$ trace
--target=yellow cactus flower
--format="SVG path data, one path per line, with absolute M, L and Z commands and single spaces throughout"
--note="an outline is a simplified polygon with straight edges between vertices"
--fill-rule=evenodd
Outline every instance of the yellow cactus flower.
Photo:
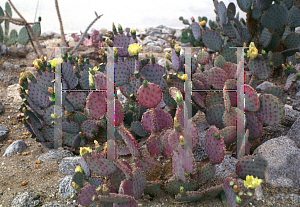
M 206 21 L 204 19 L 203 21 L 199 22 L 200 26 L 205 26 L 206 25 Z
M 187 78 L 187 74 L 183 74 L 182 76 L 178 75 L 177 77 L 182 80 L 185 81 Z
M 136 43 L 132 44 L 130 44 L 128 48 L 128 51 L 130 55 L 134 56 L 138 55 L 139 51 L 140 52 L 142 48 L 143 47 Z
M 36 59 L 33 63 L 35 68 L 40 69 L 41 68 L 39 63 L 43 61 L 40 59 Z
M 79 172 L 83 173 L 83 169 L 79 166 L 78 165 L 75 169 L 75 172 Z
M 250 59 L 255 59 L 258 55 L 258 51 L 254 44 L 254 42 L 251 42 L 249 46 L 250 48 L 247 52 L 247 57 L 250 57 Z
M 51 60 L 47 62 L 50 62 L 52 68 L 55 68 L 55 59 Z M 61 58 L 59 58 L 61 63 L 63 63 L 63 59 Z
M 252 176 L 247 175 L 246 178 L 246 180 L 244 182 L 245 187 L 249 188 L 250 189 L 255 189 L 257 187 L 263 182 L 262 179 L 258 179 L 257 177 L 255 178 Z
M 25 90 L 25 92 L 28 96 L 28 90 Z
M 80 156 L 84 156 L 86 154 L 91 152 L 93 150 L 88 147 L 80 147 Z

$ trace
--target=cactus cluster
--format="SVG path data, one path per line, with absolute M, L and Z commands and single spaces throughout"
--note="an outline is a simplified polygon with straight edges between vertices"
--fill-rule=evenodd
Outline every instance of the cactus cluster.
M 28 32 L 25 26 L 24 26 L 20 29 L 19 33 L 14 29 L 9 32 L 9 24 L 10 24 L 9 20 L 5 20 L 1 19 L 1 17 L 11 18 L 12 16 L 12 11 L 9 2 L 5 2 L 5 9 L 4 11 L 0 5 L 0 9 L 0 42 L 6 45 L 7 47 L 13 45 L 18 42 L 19 43 L 23 45 L 26 45 L 29 41 L 29 37 Z M 41 31 L 40 22 L 33 25 L 32 26 L 33 31 L 34 31 L 36 36 L 39 37 L 41 33 Z M 4 23 L 4 31 L 1 24 L 3 21 Z
M 192 94 L 193 114 L 200 110 L 205 112 L 208 123 L 212 125 L 205 134 L 205 148 L 210 162 L 204 166 L 195 161 L 193 154 L 198 145 L 199 137 L 195 125 L 189 120 L 185 122 L 184 105 L 185 55 L 180 55 L 180 47 L 170 40 L 172 52 L 166 56 L 172 63 L 172 70 L 168 64 L 163 67 L 156 63 L 153 55 L 140 60 L 138 56 L 139 48 L 134 30 L 124 32 L 120 24 L 117 30 L 113 23 L 113 31 L 106 35 L 110 38 L 100 43 L 101 48 L 99 54 L 103 63 L 95 67 L 81 57 L 63 56 L 61 65 L 62 83 L 62 124 L 63 146 L 74 151 L 82 156 L 81 165 L 77 168 L 72 180 L 73 188 L 78 192 L 72 196 L 82 205 L 127 206 L 136 206 L 136 201 L 143 193 L 154 196 L 164 191 L 176 196 L 178 201 L 194 201 L 214 197 L 225 191 L 228 202 L 232 205 L 248 203 L 252 196 L 242 194 L 236 198 L 234 193 L 241 193 L 231 186 L 233 181 L 244 193 L 243 188 L 232 178 L 223 181 L 222 185 L 215 186 L 200 192 L 194 190 L 214 176 L 216 169 L 216 164 L 220 164 L 224 159 L 226 147 L 235 142 L 237 133 L 245 137 L 245 141 L 242 146 L 248 156 L 241 158 L 236 165 L 236 174 L 244 180 L 248 174 L 263 179 L 267 163 L 259 156 L 250 155 L 250 144 L 248 139 L 255 139 L 261 136 L 262 125 L 278 123 L 282 118 L 284 113 L 282 109 L 285 98 L 280 88 L 268 88 L 259 97 L 251 86 L 245 84 L 246 112 L 246 131 L 237 132 L 236 119 L 240 119 L 241 113 L 237 107 L 237 92 L 231 93 L 227 90 L 236 90 L 236 78 L 242 67 L 225 58 L 237 59 L 231 51 L 217 53 L 212 59 L 204 49 L 191 56 L 193 90 L 201 90 Z M 19 110 L 24 113 L 23 123 L 31 133 L 32 138 L 50 148 L 54 148 L 54 126 L 59 117 L 54 113 L 55 95 L 54 90 L 55 66 L 52 61 L 47 62 L 45 56 L 33 63 L 39 74 L 36 78 L 29 72 L 21 73 L 19 93 L 23 100 Z M 105 112 L 113 110 L 112 105 L 107 105 L 108 98 L 105 93 L 107 82 L 113 82 L 107 76 L 109 64 L 114 65 L 114 94 L 119 89 L 127 99 L 124 105 L 115 96 L 115 117 L 113 121 Z M 216 32 L 206 29 L 202 34 L 204 44 L 217 51 L 224 47 L 222 38 Z M 268 74 L 272 53 L 258 54 L 252 67 L 254 72 L 258 66 Z M 105 145 L 103 138 L 106 138 L 106 127 L 108 123 L 115 126 L 115 140 L 122 140 L 127 146 L 119 150 L 116 142 L 109 139 Z M 107 49 L 103 46 L 114 47 L 114 63 L 109 63 Z M 146 151 L 142 150 L 138 142 L 141 137 L 146 138 Z M 134 163 L 129 163 L 120 157 L 129 154 L 133 156 Z M 94 140 L 95 146 L 94 150 L 82 146 Z M 114 148 L 114 157 L 108 157 L 107 146 Z M 208 90 L 222 90 L 221 93 L 206 92 Z M 167 105 L 169 110 L 164 110 Z

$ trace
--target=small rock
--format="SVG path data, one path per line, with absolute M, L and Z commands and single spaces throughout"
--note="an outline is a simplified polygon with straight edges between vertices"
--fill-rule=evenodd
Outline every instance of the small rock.
M 149 52 L 150 51 L 158 53 L 161 53 L 162 52 L 162 48 L 158 46 L 147 46 L 144 50 L 144 52 Z
M 177 29 L 175 33 L 174 34 L 174 35 L 178 41 L 179 38 L 180 40 L 182 36 L 182 30 L 181 29 Z
M 16 140 L 18 141 L 14 141 L 11 145 L 9 145 L 5 151 L 5 152 L 2 157 L 9 157 L 18 153 L 22 153 L 26 148 L 27 150 L 27 146 L 25 142 L 21 140 Z
M 56 32 L 53 36 L 53 38 L 61 38 L 61 34 L 57 33 Z
M 29 192 L 25 192 L 21 194 L 16 196 L 12 202 L 11 205 L 13 207 L 26 207 L 33 206 L 31 207 L 38 206 L 40 202 L 41 201 L 37 200 L 40 196 L 38 194 Z
M 27 49 L 23 48 L 9 47 L 8 51 L 8 55 L 12 56 L 13 57 L 22 58 L 26 58 L 26 56 L 28 53 Z
M 0 124 L 0 141 L 3 141 L 7 136 L 9 132 L 9 129 L 7 127 Z M 3 111 L 3 107 L 1 102 L 2 109 Z
M 4 62 L 2 65 L 5 70 L 10 70 L 14 68 L 14 65 L 13 64 L 8 62 Z
M 62 159 L 66 157 L 71 157 L 75 155 L 70 151 L 68 150 L 61 150 L 55 149 L 51 149 L 40 155 L 38 155 L 36 156 L 36 160 L 41 160 L 43 162 L 53 161 L 57 161 L 57 162 L 62 160 Z

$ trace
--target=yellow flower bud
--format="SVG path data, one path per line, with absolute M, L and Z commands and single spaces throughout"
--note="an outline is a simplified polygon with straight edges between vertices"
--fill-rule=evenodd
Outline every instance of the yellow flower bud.
M 201 27 L 202 26 L 205 26 L 206 25 L 206 21 L 204 20 L 199 23 Z

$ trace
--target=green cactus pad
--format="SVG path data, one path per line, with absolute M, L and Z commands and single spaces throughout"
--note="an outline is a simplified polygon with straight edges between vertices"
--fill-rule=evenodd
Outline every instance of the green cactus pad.
M 275 87 L 269 87 L 264 90 L 260 95 L 269 94 L 271 94 L 275 96 L 281 100 L 283 104 L 285 104 L 287 96 L 281 88 L 282 87 L 278 87 L 279 86 Z
M 84 92 L 70 92 L 66 97 L 75 109 L 75 110 L 79 110 L 83 107 L 85 103 L 87 98 L 87 94 Z
M 217 56 L 217 57 L 214 62 L 214 66 L 216 67 L 223 68 L 224 64 L 227 62 L 223 56 L 221 55 Z
M 257 78 L 261 80 L 265 80 L 271 76 L 273 72 L 273 70 L 270 66 L 268 60 L 264 59 L 261 55 L 259 55 L 254 59 L 250 59 L 249 62 L 249 69 L 251 70 L 252 74 L 253 75 Z
M 241 179 L 246 180 L 246 176 L 249 175 L 251 175 L 260 179 L 265 179 L 265 170 L 267 169 L 268 163 L 261 155 L 254 156 L 256 155 L 249 155 L 251 156 L 246 156 L 240 159 L 236 164 L 236 168 L 235 172 Z
M 258 96 L 255 90 L 250 86 L 246 84 L 244 85 L 245 95 L 245 110 L 248 111 L 256 112 L 259 108 L 260 106 Z
M 91 129 L 95 130 L 95 131 L 97 134 L 99 129 L 96 123 L 96 120 L 87 120 L 83 122 L 80 127 L 82 132 L 83 133 L 85 137 L 89 138 L 93 138 L 94 136 L 92 132 L 91 133 Z
M 247 122 L 245 126 L 246 129 L 249 129 L 249 135 L 248 139 L 250 140 L 254 140 L 262 136 L 263 131 L 263 127 L 262 123 L 258 120 L 253 112 L 250 112 L 246 111 L 245 113 Z
M 265 48 L 271 43 L 272 37 L 272 33 L 265 27 L 262 31 L 261 36 L 260 34 L 259 40 L 262 46 Z
M 141 122 L 137 121 L 133 121 L 131 124 L 131 131 L 132 131 L 136 134 L 142 137 L 145 137 L 147 134 L 148 136 L 148 134 L 143 127 Z
M 173 177 L 172 177 L 165 183 L 165 187 L 166 191 L 173 195 L 179 194 L 180 188 L 182 185 L 186 191 L 196 190 L 194 189 L 196 189 L 198 185 L 196 181 L 192 180 L 189 181 L 185 183 L 185 182 L 178 180 L 177 180 Z
M 237 0 L 237 3 L 240 9 L 244 12 L 246 12 L 250 10 L 251 9 L 252 1 L 253 0 Z
M 132 201 L 134 201 L 134 197 L 132 196 L 119 194 L 113 193 L 109 193 L 109 195 L 98 195 L 98 199 L 102 202 L 100 203 L 104 202 L 119 203 L 119 204 L 126 203 Z
M 177 103 L 176 102 L 172 97 L 168 91 L 167 90 L 164 94 L 163 92 L 163 100 L 168 107 L 173 108 L 173 109 L 177 107 Z
M 295 32 L 292 32 L 288 34 L 284 40 L 285 44 L 287 49 L 297 48 L 300 47 L 300 34 Z
M 187 191 L 184 196 L 180 194 L 179 194 L 175 196 L 175 200 L 179 201 L 180 202 L 196 202 L 202 200 L 204 196 L 203 192 L 197 191 Z
M 284 116 L 284 106 L 282 102 L 275 96 L 271 94 L 265 94 L 259 96 L 260 105 L 260 109 L 258 110 L 256 114 L 257 118 L 265 124 L 269 125 L 273 125 L 278 124 L 280 123 Z
M 208 64 L 209 62 L 210 55 L 209 54 L 207 51 L 199 51 L 197 55 L 197 62 L 202 65 Z
M 260 9 L 256 6 L 255 7 L 254 6 L 252 10 L 251 17 L 254 19 L 259 19 L 260 18 L 262 13 Z
M 243 123 L 244 121 L 244 112 L 238 108 L 236 107 L 231 107 L 229 112 L 225 111 L 225 112 L 222 118 L 223 118 L 224 126 L 236 126 L 237 123 Z
M 216 170 L 216 166 L 209 163 L 201 167 L 201 168 L 198 175 L 198 180 L 200 184 L 204 183 L 209 180 L 213 178 L 215 175 Z
M 220 35 L 219 34 L 212 30 L 204 30 L 202 33 L 202 40 L 204 44 L 206 47 L 211 49 L 215 51 L 216 52 L 221 50 L 222 49 L 223 41 Z
M 268 9 L 262 16 L 262 25 L 267 28 L 271 30 L 277 29 L 282 27 L 286 24 L 288 17 L 288 11 L 286 7 L 282 4 L 281 3 L 279 4 L 274 4 L 268 8 Z
M 13 45 L 17 42 L 18 34 L 16 30 L 14 29 L 12 30 L 11 30 L 8 43 L 9 45 Z
M 223 1 L 221 1 L 218 5 L 217 13 L 220 20 L 219 23 L 220 21 L 221 25 L 226 25 L 228 23 L 228 19 L 226 9 L 226 7 Z
M 123 126 L 119 126 L 117 129 L 119 133 L 122 137 L 127 146 L 130 150 L 131 154 L 137 157 L 139 157 L 141 154 L 141 150 L 138 144 L 138 143 L 131 133 Z
M 4 17 L 5 15 L 4 12 L 1 6 L 0 6 L 0 17 Z M 3 19 L 0 19 L 0 25 L 4 21 Z M 0 40 L 1 40 L 1 39 Z M 1 42 L 1 41 L 0 41 Z
M 133 170 L 132 187 L 132 191 L 135 199 L 137 200 L 140 199 L 143 193 L 146 186 L 146 180 L 145 173 L 142 169 L 138 168 L 136 168 L 134 169 Z
M 85 71 L 81 71 L 80 74 L 80 80 L 79 78 L 81 88 L 84 90 L 88 90 L 90 89 L 89 84 L 89 72 L 84 70 Z
M 202 96 L 197 92 L 192 92 L 192 99 L 193 103 L 191 104 L 197 104 L 199 107 L 204 108 L 205 108 L 204 97 Z
M 226 72 L 222 69 L 217 67 L 214 67 L 210 69 L 208 73 L 208 78 L 214 89 L 223 89 L 226 79 L 227 81 L 227 76 Z
M 85 120 L 86 122 L 87 118 L 83 113 L 76 111 L 73 117 L 73 121 L 79 124 L 80 126 Z
M 218 91 L 216 92 L 208 92 L 206 98 L 206 107 L 208 108 L 214 105 L 220 104 L 224 104 L 223 95 L 223 93 Z
M 18 39 L 17 38 L 18 43 L 23 44 L 21 45 L 26 45 L 28 43 L 29 39 L 29 37 L 25 26 L 21 28 L 19 32 Z
M 155 196 L 160 195 L 166 192 L 163 190 L 163 186 L 161 182 L 159 181 L 147 181 L 147 185 L 144 191 L 145 194 L 149 194 L 151 196 Z
M 38 37 L 39 37 L 41 33 L 41 28 L 40 23 L 37 23 L 33 25 L 32 28 L 37 38 Z
M 218 105 L 214 105 L 208 108 L 207 109 L 206 114 L 205 112 L 207 122 L 211 125 L 214 125 L 219 128 L 224 128 L 224 123 L 223 125 L 222 117 L 224 113 L 225 109 L 225 106 L 222 104 L 216 104 Z
M 4 35 L 2 26 L 0 24 L 0 42 L 2 43 L 4 39 Z
M 191 27 L 194 37 L 196 40 L 197 41 L 199 41 L 201 37 L 201 28 L 199 24 L 200 23 L 194 22 L 191 24 Z
M 231 21 L 230 21 L 226 24 L 222 25 L 222 29 L 223 28 L 226 35 L 231 39 L 235 39 L 237 36 L 236 37 L 236 32 L 237 32 L 233 25 Z
M 89 186 L 86 186 L 82 188 L 80 193 L 78 195 L 78 202 L 79 204 L 84 206 L 88 206 L 94 203 L 94 201 L 92 199 L 93 196 L 97 196 L 98 195 L 96 189 L 96 187 L 92 185 L 87 185 Z
M 236 64 L 237 62 L 237 58 L 235 54 L 236 50 L 229 47 L 236 47 L 240 46 L 236 43 L 233 43 L 231 42 L 226 44 L 222 47 L 222 49 L 220 53 L 225 59 L 227 62 L 231 62 Z
M 104 94 L 100 92 L 91 92 L 86 99 L 86 105 L 89 115 L 90 115 L 94 118 L 99 120 L 100 119 L 105 115 L 107 106 L 105 99 L 105 94 Z M 99 106 L 100 104 L 100 108 Z
M 146 65 L 141 69 L 141 75 L 148 81 L 157 85 L 158 85 L 161 90 L 165 90 L 166 88 L 166 83 L 164 79 L 161 77 L 165 74 L 166 70 L 161 66 L 157 64 L 150 63 Z
M 236 14 L 236 8 L 234 3 L 232 2 L 231 1 L 228 5 L 227 10 L 227 16 L 229 20 L 232 20 Z
M 86 157 L 86 161 L 91 171 L 97 175 L 102 176 L 108 176 L 115 172 L 116 172 L 117 168 L 115 164 L 107 159 L 101 157 L 101 154 L 91 153 L 91 155 Z
M 295 4 L 288 12 L 288 17 L 289 15 L 287 22 L 287 26 L 294 27 L 299 27 L 300 25 L 300 17 L 299 10 Z
M 42 92 L 37 83 L 31 82 L 28 85 L 28 94 L 30 99 L 37 105 L 41 107 L 48 107 L 51 103 L 50 99 L 49 101 L 49 96 L 43 92 Z
M 216 126 L 212 125 L 206 132 L 204 141 L 205 145 L 205 150 L 208 156 L 211 163 L 214 164 L 218 164 L 222 163 L 223 160 L 225 155 L 225 146 L 224 141 L 222 136 L 220 136 L 220 132 Z M 215 138 L 214 134 L 217 133 L 220 137 L 218 138 L 220 139 L 215 139 Z
M 147 140 L 146 144 L 147 148 L 147 149 L 149 153 L 152 157 L 157 156 L 161 153 L 162 149 L 162 146 L 160 142 L 160 136 L 157 134 L 151 134 Z
M 223 138 L 224 142 L 226 145 L 227 146 L 228 146 L 233 143 L 237 141 L 237 137 L 236 135 L 237 131 L 237 127 L 235 126 L 228 126 L 220 130 L 220 132 Z

